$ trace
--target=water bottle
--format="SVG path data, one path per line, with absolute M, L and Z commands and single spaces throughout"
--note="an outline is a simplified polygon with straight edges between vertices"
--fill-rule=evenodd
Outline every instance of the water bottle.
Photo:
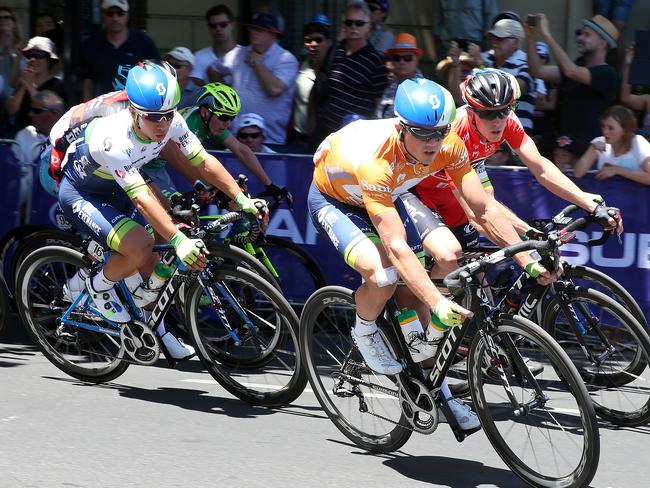
M 174 270 L 173 267 L 161 262 L 156 265 L 156 266 L 146 286 L 147 290 L 154 292 L 157 296 L 158 291 L 162 288 L 172 275 Z M 151 300 L 155 299 L 155 297 Z
M 428 344 L 424 340 L 424 330 L 415 311 L 407 308 L 403 308 L 397 317 L 400 324 L 400 329 L 403 334 L 411 356 L 414 362 L 421 362 L 431 357 L 435 354 L 436 348 Z
M 505 305 L 505 309 L 506 313 L 516 314 L 522 301 L 522 295 L 521 290 L 517 289 L 510 289 L 506 295 L 504 303 Z

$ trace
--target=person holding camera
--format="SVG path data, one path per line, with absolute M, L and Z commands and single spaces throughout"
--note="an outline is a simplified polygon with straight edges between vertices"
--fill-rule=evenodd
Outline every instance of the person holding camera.
M 551 34 L 547 17 L 543 14 L 532 14 L 527 17 L 526 28 L 529 73 L 534 77 L 557 84 L 565 102 L 559 106 L 559 126 L 558 141 L 562 140 L 567 151 L 567 155 L 562 155 L 572 164 L 586 151 L 592 139 L 600 135 L 599 116 L 616 99 L 618 82 L 615 68 L 605 62 L 609 49 L 616 47 L 619 33 L 615 26 L 607 19 L 600 15 L 582 21 L 582 26 L 576 33 L 576 45 L 581 56 L 573 62 Z M 557 65 L 544 65 L 536 51 L 536 39 L 538 35 L 547 44 Z

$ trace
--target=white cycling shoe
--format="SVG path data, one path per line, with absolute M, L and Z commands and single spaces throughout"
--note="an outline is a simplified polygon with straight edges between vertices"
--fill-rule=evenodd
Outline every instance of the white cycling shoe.
M 195 355 L 196 351 L 191 345 L 186 344 L 180 339 L 167 330 L 162 322 L 156 329 L 156 334 L 163 343 L 167 351 L 170 355 L 172 359 L 179 360 L 188 359 Z
M 92 285 L 92 277 L 88 277 L 85 281 L 85 285 L 94 304 L 104 318 L 117 323 L 125 323 L 130 322 L 131 318 L 129 313 L 124 306 L 113 287 L 108 290 L 99 292 L 95 291 Z
M 456 398 L 447 399 L 447 404 L 452 412 L 457 422 L 462 430 L 471 430 L 480 427 L 480 422 L 477 414 L 473 411 L 469 405 L 465 404 L 462 400 Z
M 394 375 L 402 372 L 402 365 L 393 358 L 388 348 L 378 330 L 370 335 L 358 336 L 353 327 L 351 333 L 352 338 L 356 346 L 369 368 L 376 372 L 387 375 Z

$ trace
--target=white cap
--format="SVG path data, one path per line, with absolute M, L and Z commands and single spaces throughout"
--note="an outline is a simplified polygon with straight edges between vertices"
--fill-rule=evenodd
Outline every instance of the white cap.
M 492 29 L 487 32 L 495 37 L 502 38 L 513 37 L 523 39 L 525 36 L 522 24 L 514 19 L 502 19 L 495 23 Z
M 103 0 L 101 6 L 102 10 L 107 10 L 110 8 L 115 7 L 127 12 L 129 11 L 129 5 L 127 0 Z
M 57 54 L 56 47 L 52 40 L 46 37 L 41 36 L 37 36 L 30 39 L 27 44 L 25 48 L 21 49 L 23 53 L 27 52 L 31 50 L 39 50 L 48 53 L 52 59 L 59 59 Z
M 179 46 L 174 48 L 168 52 L 166 56 L 175 58 L 180 61 L 185 61 L 194 66 L 195 61 L 195 57 L 191 51 L 188 48 Z
M 260 129 L 265 130 L 265 124 L 264 119 L 261 115 L 254 113 L 248 113 L 241 116 L 239 123 L 238 131 L 246 127 L 255 126 L 259 127 Z

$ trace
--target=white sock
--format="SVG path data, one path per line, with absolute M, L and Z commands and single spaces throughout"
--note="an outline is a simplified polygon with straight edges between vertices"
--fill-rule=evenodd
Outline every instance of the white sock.
M 354 328 L 356 335 L 361 336 L 365 336 L 370 335 L 374 333 L 378 330 L 375 320 L 369 321 L 362 319 L 357 313 L 356 320 Z
M 84 283 L 88 275 L 88 274 L 85 268 L 80 268 L 70 279 L 68 283 L 69 289 L 72 291 L 80 291 L 84 287 Z
M 103 267 L 92 279 L 92 284 L 93 288 L 96 292 L 100 292 L 109 290 L 114 287 L 117 282 L 111 280 L 106 277 L 104 273 Z
M 124 279 L 125 282 L 130 292 L 134 292 L 143 284 L 143 280 L 139 272 L 137 270 L 134 274 Z

